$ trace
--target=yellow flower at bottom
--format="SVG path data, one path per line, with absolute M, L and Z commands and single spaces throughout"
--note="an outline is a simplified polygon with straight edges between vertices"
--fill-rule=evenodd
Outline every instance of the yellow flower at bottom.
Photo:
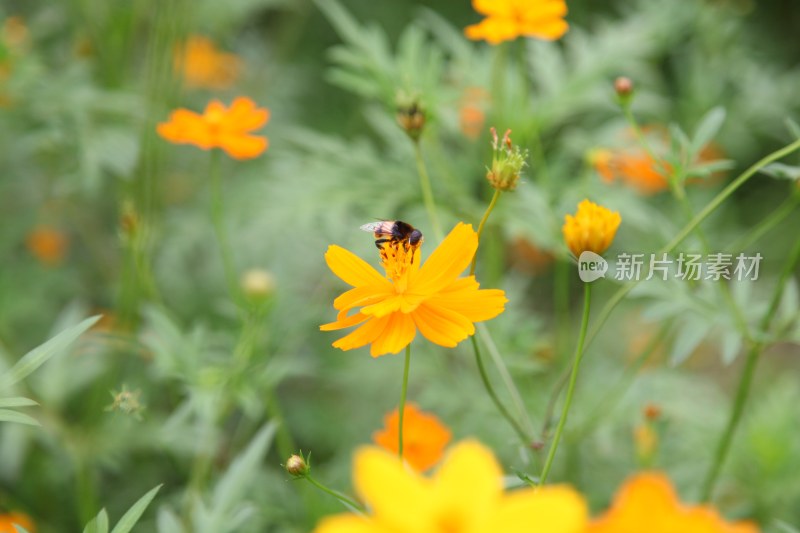
M 562 230 L 567 246 L 577 258 L 583 251 L 590 251 L 601 255 L 611 244 L 622 219 L 618 212 L 613 212 L 606 208 L 585 199 L 578 206 L 578 211 L 574 216 L 567 214 Z
M 371 344 L 370 354 L 374 357 L 390 353 L 397 353 L 411 343 L 418 330 L 430 341 L 441 346 L 453 347 L 475 332 L 474 323 L 493 318 L 501 313 L 507 300 L 502 290 L 492 289 L 481 290 L 474 276 L 458 277 L 469 265 L 478 247 L 478 237 L 471 225 L 458 223 L 421 267 L 419 245 L 411 245 L 407 242 L 386 242 L 381 251 L 382 263 L 387 275 L 382 275 L 358 256 L 339 246 L 331 245 L 325 255 L 326 263 L 336 275 L 354 288 L 344 293 L 334 300 L 334 308 L 339 311 L 336 321 L 319 327 L 323 332 L 361 325 L 356 330 L 334 342 L 333 346 L 346 351 Z M 347 314 L 357 308 L 354 314 Z
M 433 478 L 427 478 L 406 468 L 396 456 L 376 448 L 361 448 L 356 454 L 354 465 L 354 482 L 356 490 L 370 511 L 369 517 L 347 514 L 322 519 L 313 533 L 582 533 L 587 519 L 587 507 L 582 497 L 570 487 L 554 486 L 537 489 L 527 488 L 508 493 L 503 492 L 502 472 L 492 452 L 476 441 L 460 442 L 451 450 Z
M 407 404 L 404 409 L 403 432 L 403 438 L 404 444 L 403 457 L 416 471 L 426 471 L 439 462 L 447 445 L 451 438 L 451 431 L 440 422 L 438 418 L 432 414 L 421 411 L 415 404 Z M 384 417 L 385 428 L 373 434 L 373 441 L 387 451 L 397 454 L 399 442 L 399 409 L 395 409 L 392 413 Z
M 758 527 L 751 523 L 745 522 L 730 523 L 725 521 L 712 506 L 693 506 L 685 505 L 680 502 L 669 480 L 665 475 L 655 472 L 645 472 L 632 477 L 618 490 L 611 508 L 602 516 L 592 522 L 586 530 L 586 533 L 651 533 L 759 533 Z

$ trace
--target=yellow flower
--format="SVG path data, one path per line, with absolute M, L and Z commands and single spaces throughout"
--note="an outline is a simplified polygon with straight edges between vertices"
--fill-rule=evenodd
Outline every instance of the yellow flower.
M 567 7 L 564 0 L 472 0 L 473 9 L 487 17 L 478 24 L 469 26 L 465 29 L 465 33 L 468 38 L 474 40 L 485 40 L 492 44 L 496 44 L 522 36 L 550 40 L 559 39 L 568 29 L 568 25 L 564 18 L 567 13 Z
M 585 533 L 640 533 L 645 530 L 650 533 L 758 533 L 759 529 L 756 525 L 746 522 L 729 523 L 725 521 L 712 506 L 689 506 L 680 502 L 668 478 L 663 474 L 656 472 L 645 472 L 632 477 L 618 490 L 611 508 L 602 516 L 592 522 Z
M 403 458 L 411 467 L 420 472 L 428 470 L 440 461 L 445 449 L 451 438 L 451 431 L 440 422 L 436 416 L 422 411 L 414 404 L 409 404 L 404 407 L 403 434 L 404 447 Z M 384 417 L 385 428 L 373 434 L 373 441 L 382 448 L 397 455 L 399 440 L 399 409 L 395 409 L 392 413 Z
M 613 212 L 586 199 L 579 204 L 577 213 L 573 216 L 569 214 L 565 216 L 565 223 L 562 230 L 567 245 L 577 258 L 583 251 L 590 251 L 601 255 L 611 244 L 622 219 L 618 212 Z
M 211 40 L 202 36 L 189 36 L 181 53 L 177 53 L 175 59 L 176 67 L 182 72 L 184 80 L 189 87 L 206 88 L 219 90 L 229 88 L 240 74 L 242 62 L 236 55 L 219 51 Z
M 320 522 L 313 533 L 531 533 L 580 533 L 585 526 L 587 514 L 586 504 L 580 495 L 569 487 L 553 486 L 538 489 L 528 488 L 508 493 L 503 492 L 503 474 L 491 451 L 475 441 L 462 441 L 451 450 L 434 476 L 427 478 L 406 468 L 396 456 L 378 448 L 362 448 L 356 453 L 353 476 L 356 490 L 371 512 L 366 518 L 350 513 L 327 518 Z
M 425 338 L 438 345 L 452 348 L 475 332 L 474 323 L 493 318 L 501 313 L 507 300 L 502 289 L 481 290 L 474 276 L 458 277 L 470 263 L 478 246 L 478 237 L 471 225 L 459 223 L 455 227 L 421 267 L 420 262 L 419 243 L 412 245 L 407 241 L 389 241 L 381 248 L 382 264 L 386 272 L 385 277 L 350 251 L 332 244 L 325 255 L 326 262 L 333 273 L 354 288 L 344 293 L 334 300 L 333 307 L 339 311 L 336 321 L 319 327 L 323 332 L 361 325 L 356 330 L 334 342 L 333 346 L 346 351 L 371 344 L 370 354 L 374 357 L 390 353 L 397 353 L 412 342 L 418 329 Z M 352 314 L 347 313 L 361 307 Z

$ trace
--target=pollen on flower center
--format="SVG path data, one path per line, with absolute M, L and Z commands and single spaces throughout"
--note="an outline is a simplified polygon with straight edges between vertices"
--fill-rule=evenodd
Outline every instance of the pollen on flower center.
M 383 243 L 380 250 L 381 264 L 385 270 L 386 276 L 395 286 L 398 292 L 403 292 L 406 286 L 407 276 L 410 267 L 418 260 L 417 255 L 421 242 L 413 245 L 406 241 L 392 240 Z

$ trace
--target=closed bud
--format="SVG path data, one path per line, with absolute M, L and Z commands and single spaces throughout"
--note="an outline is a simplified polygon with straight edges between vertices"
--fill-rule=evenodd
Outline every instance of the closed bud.
M 634 91 L 634 85 L 631 79 L 623 76 L 617 78 L 614 83 L 614 89 L 617 96 L 618 102 L 621 106 L 627 106 L 632 99 Z
M 241 287 L 244 294 L 247 298 L 255 302 L 263 301 L 269 298 L 275 291 L 276 283 L 274 276 L 268 271 L 261 269 L 250 269 L 243 274 L 241 280 Z
M 486 177 L 494 189 L 505 191 L 510 191 L 515 189 L 519 180 L 522 170 L 526 165 L 526 160 L 528 156 L 527 150 L 521 150 L 520 147 L 513 144 L 510 137 L 511 130 L 506 131 L 501 141 L 498 137 L 496 130 L 493 126 L 491 129 L 493 153 L 491 168 L 488 169 Z
M 305 459 L 301 455 L 293 454 L 287 459 L 285 466 L 286 471 L 295 478 L 302 478 L 307 476 L 310 471 L 310 467 Z
M 426 121 L 426 112 L 418 96 L 409 96 L 404 93 L 399 93 L 396 99 L 396 119 L 398 123 L 410 138 L 416 142 L 422 134 Z

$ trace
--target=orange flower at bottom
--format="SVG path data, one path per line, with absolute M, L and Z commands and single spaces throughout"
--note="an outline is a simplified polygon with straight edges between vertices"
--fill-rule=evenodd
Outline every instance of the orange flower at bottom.
M 31 519 L 25 514 L 14 512 L 11 513 L 0 515 L 0 533 L 17 533 L 17 529 L 13 526 L 16 524 L 26 529 L 30 533 L 35 533 L 35 528 Z
M 69 242 L 65 234 L 54 227 L 42 225 L 35 228 L 26 236 L 26 246 L 31 253 L 43 264 L 47 266 L 56 266 L 61 263 L 67 251 Z
M 324 331 L 338 330 L 358 325 L 356 330 L 334 342 L 333 346 L 346 351 L 371 344 L 370 354 L 375 357 L 390 353 L 398 353 L 412 342 L 418 330 L 430 341 L 443 347 L 453 347 L 475 332 L 474 323 L 491 319 L 503 312 L 506 300 L 504 291 L 496 289 L 480 289 L 474 276 L 458 277 L 469 265 L 478 247 L 478 237 L 472 226 L 460 222 L 447 236 L 421 267 L 419 244 L 411 246 L 401 242 L 386 242 L 381 250 L 382 262 L 386 275 L 382 275 L 358 256 L 339 246 L 331 245 L 325 255 L 328 266 L 338 277 L 353 287 L 334 300 L 334 308 L 339 311 L 336 321 L 319 327 Z
M 404 409 L 403 432 L 404 447 L 403 452 L 403 458 L 417 471 L 425 471 L 434 466 L 441 458 L 447 445 L 451 438 L 451 432 L 434 415 L 423 412 L 415 404 L 407 404 Z M 386 450 L 396 454 L 398 450 L 399 438 L 399 410 L 395 409 L 392 413 L 384 417 L 385 428 L 373 434 L 373 441 Z
M 227 109 L 219 100 L 211 100 L 202 115 L 186 109 L 179 109 L 172 112 L 168 122 L 159 123 L 157 127 L 158 134 L 169 142 L 180 144 L 192 144 L 204 150 L 220 148 L 235 159 L 248 159 L 256 157 L 267 149 L 269 143 L 265 137 L 252 135 L 249 133 L 264 126 L 269 118 L 269 110 L 257 107 L 251 99 L 244 97 L 237 97 Z
M 756 525 L 746 522 L 727 523 L 713 507 L 700 505 L 692 506 L 682 504 L 666 475 L 656 472 L 645 472 L 632 477 L 618 490 L 611 508 L 602 516 L 593 521 L 586 530 L 586 533 L 669 533 L 758 533 L 759 529 Z

